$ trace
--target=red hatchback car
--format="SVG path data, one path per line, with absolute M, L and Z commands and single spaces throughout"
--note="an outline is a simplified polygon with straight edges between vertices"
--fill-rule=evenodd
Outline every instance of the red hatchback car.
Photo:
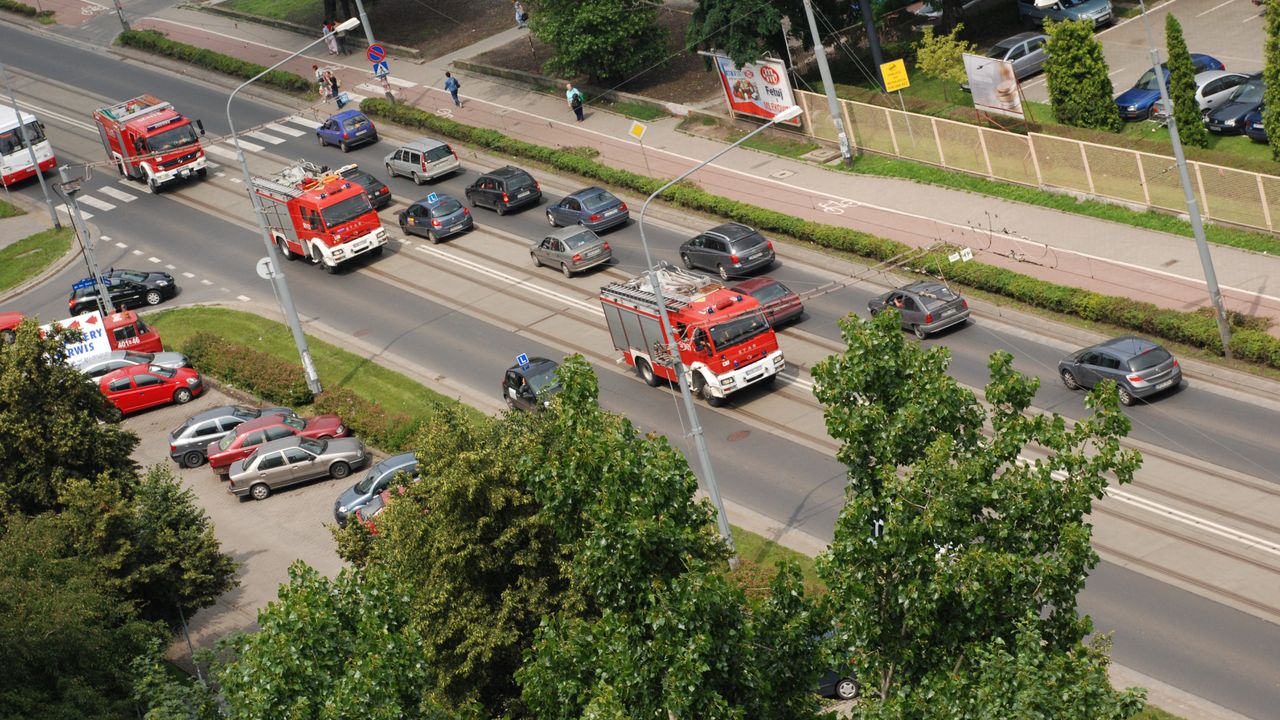
M 293 417 L 278 415 L 265 415 L 256 419 L 245 422 L 238 426 L 235 431 L 208 445 L 207 456 L 211 468 L 216 474 L 225 476 L 232 463 L 248 457 L 256 447 L 266 442 L 294 436 L 316 439 L 324 439 L 346 437 L 349 432 L 338 415 L 323 415 L 309 418 Z
M 123 413 L 127 414 L 170 403 L 184 404 L 202 392 L 203 387 L 201 375 L 193 368 L 174 369 L 148 365 L 137 365 L 109 372 L 98 380 L 100 389 L 110 402 Z
M 775 328 L 792 321 L 800 319 L 804 312 L 804 307 L 799 296 L 782 283 L 767 276 L 761 276 L 737 282 L 729 288 L 734 292 L 752 296 L 761 304 L 767 322 Z

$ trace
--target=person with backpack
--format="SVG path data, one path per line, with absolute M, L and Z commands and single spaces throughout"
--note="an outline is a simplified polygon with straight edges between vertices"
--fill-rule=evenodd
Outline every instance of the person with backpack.
M 583 101 L 583 97 L 581 92 L 571 83 L 566 83 L 566 99 L 569 105 L 575 114 L 577 122 L 584 122 Z
M 527 28 L 528 14 L 523 4 L 520 0 L 514 0 L 513 4 L 514 8 L 516 22 L 518 28 Z
M 452 76 L 450 72 L 446 71 L 445 75 L 446 79 L 443 87 L 449 92 L 456 106 L 461 108 L 461 103 L 458 94 L 460 88 L 460 84 L 456 78 Z

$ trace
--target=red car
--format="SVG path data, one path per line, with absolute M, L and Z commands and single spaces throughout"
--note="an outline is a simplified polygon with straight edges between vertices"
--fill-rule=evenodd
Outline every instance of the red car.
M 256 447 L 266 442 L 293 436 L 298 436 L 315 439 L 324 439 L 346 437 L 349 432 L 338 415 L 324 415 L 308 418 L 273 415 L 265 415 L 256 419 L 245 422 L 238 426 L 235 431 L 208 445 L 207 455 L 210 466 L 216 474 L 225 476 L 232 463 L 248 457 Z
M 100 389 L 110 402 L 123 413 L 127 414 L 153 407 L 172 403 L 183 404 L 202 393 L 203 387 L 201 375 L 193 367 L 174 369 L 150 365 L 136 365 L 110 372 L 98 380 Z
M 730 287 L 731 291 L 751 296 L 759 302 L 770 326 L 777 327 L 791 321 L 800 319 L 805 311 L 800 297 L 782 283 L 767 276 L 761 276 L 737 282 Z

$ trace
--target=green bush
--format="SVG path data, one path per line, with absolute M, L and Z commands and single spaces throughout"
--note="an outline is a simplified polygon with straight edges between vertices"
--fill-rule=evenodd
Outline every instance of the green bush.
M 341 416 L 354 435 L 371 445 L 389 452 L 401 452 L 412 448 L 412 442 L 420 425 L 404 415 L 391 415 L 378 405 L 361 397 L 345 387 L 337 387 L 323 391 L 316 399 L 312 408 L 319 413 L 332 413 Z
M 194 367 L 228 385 L 251 393 L 267 401 L 293 407 L 311 403 L 313 396 L 306 384 L 304 374 L 300 366 L 283 361 L 265 352 L 229 341 L 212 333 L 200 332 L 190 337 L 182 349 L 186 354 Z
M 1014 299 L 1038 308 L 1110 324 L 1221 353 L 1223 349 L 1212 313 L 1166 310 L 1149 303 L 1057 284 L 979 262 L 951 263 L 946 258 L 953 250 L 943 248 L 911 261 L 912 270 L 947 276 L 950 281 Z M 568 152 L 516 140 L 493 130 L 476 128 L 402 104 L 394 105 L 382 99 L 365 99 L 360 106 L 366 114 L 476 145 L 495 152 L 536 161 L 560 170 L 647 195 L 662 186 L 662 181 L 605 165 L 577 152 Z M 679 184 L 663 192 L 662 198 L 677 205 L 739 221 L 765 231 L 783 234 L 821 247 L 841 250 L 878 261 L 894 260 L 912 250 L 906 244 L 858 231 L 818 223 L 711 194 L 691 184 Z M 1267 321 L 1232 313 L 1230 322 L 1245 339 L 1231 343 L 1248 349 L 1239 353 L 1241 357 L 1280 369 L 1280 340 L 1265 333 Z
M 0 10 L 5 10 L 21 14 L 38 19 L 50 19 L 54 16 L 54 11 L 48 10 L 39 10 L 35 7 L 15 0 L 0 0 Z
M 253 78 L 264 71 L 267 67 L 195 46 L 170 40 L 164 33 L 154 30 L 130 30 L 121 33 L 118 37 L 119 44 L 148 52 L 178 59 L 194 65 L 225 74 L 246 79 Z M 290 92 L 305 93 L 313 90 L 314 82 L 292 72 L 273 70 L 262 77 L 261 82 Z

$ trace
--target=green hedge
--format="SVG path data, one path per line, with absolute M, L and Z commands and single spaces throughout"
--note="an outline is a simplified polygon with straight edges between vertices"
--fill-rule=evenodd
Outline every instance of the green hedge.
M 1207 311 L 1184 312 L 1160 308 L 1152 304 L 1043 281 L 1006 269 L 977 262 L 949 263 L 946 256 L 953 250 L 943 249 L 913 260 L 914 269 L 932 273 L 941 272 L 957 283 L 1018 300 L 1032 306 L 1116 326 L 1222 353 L 1221 342 L 1213 315 Z M 362 112 L 417 129 L 426 130 L 503 154 L 541 162 L 553 168 L 646 195 L 660 188 L 664 181 L 607 166 L 578 151 L 553 149 L 511 138 L 495 130 L 473 127 L 402 104 L 393 104 L 383 99 L 371 98 L 361 102 Z M 910 252 L 908 245 L 859 231 L 817 223 L 712 194 L 690 184 L 680 184 L 665 191 L 662 198 L 674 204 L 741 222 L 765 231 L 782 234 L 823 247 L 842 250 L 879 261 L 888 261 Z M 1238 357 L 1280 369 L 1280 340 L 1266 333 L 1266 321 L 1231 313 L 1230 321 L 1233 326 L 1232 351 Z
M 368 444 L 393 453 L 413 449 L 412 442 L 421 424 L 404 415 L 390 415 L 381 406 L 358 395 L 345 387 L 337 387 L 324 391 L 311 407 L 319 413 L 332 413 L 341 416 L 354 434 Z M 301 372 L 301 366 L 295 366 L 292 372 Z
M 229 341 L 213 333 L 199 332 L 189 338 L 182 349 L 194 367 L 228 385 L 251 393 L 269 402 L 294 407 L 311 403 L 313 398 L 300 367 L 281 360 L 265 352 Z
M 264 71 L 266 67 L 203 48 L 170 40 L 164 33 L 154 30 L 129 30 L 118 35 L 118 44 L 141 50 L 178 59 L 207 69 L 246 79 L 252 78 Z M 294 73 L 280 70 L 273 70 L 262 77 L 261 82 L 291 92 L 305 93 L 314 90 L 314 82 Z
M 52 19 L 55 11 L 49 10 L 39 10 L 35 7 L 15 0 L 0 0 L 0 9 L 18 13 L 41 20 Z

